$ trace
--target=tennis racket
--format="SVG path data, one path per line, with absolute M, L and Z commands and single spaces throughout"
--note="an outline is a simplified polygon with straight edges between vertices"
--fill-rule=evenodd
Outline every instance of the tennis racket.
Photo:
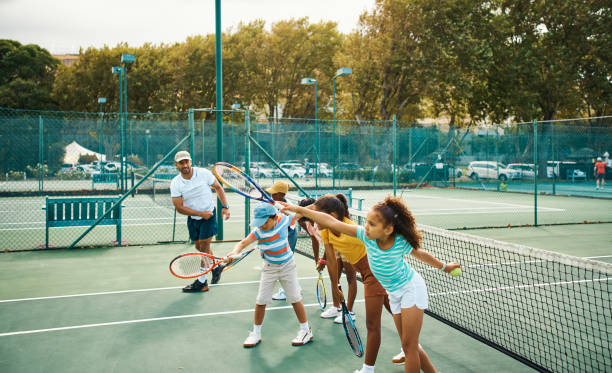
M 213 168 L 213 172 L 219 181 L 230 188 L 237 193 L 251 199 L 274 204 L 279 210 L 285 207 L 275 201 L 252 179 L 245 173 L 237 167 L 231 164 L 224 162 L 219 162 L 214 164 Z
M 350 313 L 348 309 L 344 300 L 341 302 L 342 312 L 342 321 L 345 333 L 350 346 L 354 353 L 358 357 L 362 357 L 364 352 L 362 343 L 357 329 Z M 339 287 L 341 291 L 341 287 L 339 286 Z
M 234 266 L 255 249 L 253 248 L 232 257 L 235 259 L 230 263 L 224 266 L 224 258 L 205 253 L 185 253 L 174 258 L 170 263 L 169 268 L 171 273 L 178 278 L 187 279 L 195 278 L 208 273 L 218 266 L 223 266 L 224 271 Z
M 244 251 L 237 255 L 233 256 L 233 261 L 229 263 L 224 266 L 223 271 L 224 271 L 231 268 L 237 264 L 250 254 L 252 252 L 256 249 L 254 247 Z
M 319 274 L 316 286 L 316 293 L 317 299 L 321 309 L 324 310 L 326 307 L 327 298 L 326 297 L 326 292 L 324 284 L 322 272 L 319 272 Z

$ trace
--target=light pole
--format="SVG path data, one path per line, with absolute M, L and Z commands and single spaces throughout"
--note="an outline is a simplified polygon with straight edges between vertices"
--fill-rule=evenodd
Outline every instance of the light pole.
M 103 104 L 107 102 L 105 97 L 100 97 L 98 98 L 99 110 L 99 115 L 100 119 L 99 124 L 99 153 L 100 157 L 98 165 L 99 165 L 100 169 L 101 170 L 103 150 Z
M 123 130 L 124 126 L 123 105 L 123 80 L 124 68 L 119 66 L 112 67 L 112 74 L 119 74 L 119 105 L 120 127 L 120 148 L 121 158 L 123 158 Z M 120 184 L 120 191 L 123 195 L 123 167 L 121 167 L 121 171 L 120 178 L 121 183 Z M 124 164 L 121 161 L 121 166 Z
M 127 54 L 123 53 L 121 57 L 121 61 L 123 69 L 123 105 L 124 113 L 123 128 L 121 134 L 121 162 L 122 184 L 122 193 L 124 193 L 127 188 L 127 164 L 126 160 L 125 137 L 125 129 L 128 115 L 127 104 L 127 66 L 133 63 L 135 59 L 134 54 Z
M 313 78 L 304 78 L 300 81 L 302 85 L 314 85 L 314 110 L 315 132 L 315 189 L 318 189 L 318 176 L 319 154 L 319 133 L 317 115 L 317 80 Z
M 333 125 L 332 148 L 333 176 L 332 187 L 335 191 L 336 167 L 336 128 L 335 130 L 336 124 L 336 115 L 335 92 L 335 82 L 337 77 L 348 75 L 352 73 L 352 69 L 350 68 L 344 67 L 337 70 L 336 74 L 333 78 Z

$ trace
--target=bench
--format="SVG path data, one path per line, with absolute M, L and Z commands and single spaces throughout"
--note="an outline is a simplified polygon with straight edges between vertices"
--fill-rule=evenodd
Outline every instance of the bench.
M 336 194 L 340 193 L 344 194 L 347 198 L 348 204 L 350 208 L 355 208 L 360 211 L 362 210 L 364 198 L 357 198 L 352 195 L 352 188 L 347 189 L 329 190 L 308 190 L 307 192 L 311 198 L 317 199 L 324 195 L 329 194 Z M 299 195 L 301 197 L 306 197 L 300 190 Z M 357 202 L 357 207 L 353 207 L 353 201 Z
M 567 169 L 567 174 L 566 174 L 568 182 L 571 178 L 572 183 L 576 182 L 575 181 L 575 179 L 583 179 L 585 182 L 586 180 L 586 173 L 578 174 L 575 172 L 581 170 L 573 169 Z
M 89 226 L 93 224 L 97 219 L 111 209 L 111 206 L 118 201 L 121 197 L 90 197 L 68 198 L 52 198 L 46 197 L 44 209 L 46 210 L 46 233 L 45 248 L 49 248 L 49 228 L 58 227 Z M 116 225 L 116 242 L 121 244 L 121 206 L 119 203 L 106 217 L 100 221 L 99 225 Z
M 92 189 L 94 189 L 96 183 L 114 183 L 116 186 L 116 188 L 119 188 L 119 175 L 115 173 L 101 173 L 97 174 L 93 174 L 92 177 Z

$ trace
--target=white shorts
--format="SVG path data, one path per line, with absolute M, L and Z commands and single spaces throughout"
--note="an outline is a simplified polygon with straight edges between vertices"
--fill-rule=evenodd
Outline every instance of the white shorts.
M 418 272 L 414 271 L 412 279 L 402 288 L 392 293 L 388 293 L 389 297 L 390 307 L 393 314 L 400 314 L 403 308 L 407 309 L 416 305 L 419 309 L 425 310 L 428 306 L 428 295 L 425 282 Z
M 301 296 L 299 282 L 298 284 L 296 265 L 293 257 L 288 261 L 281 264 L 275 264 L 265 261 L 262 270 L 258 294 L 256 300 L 256 304 L 261 305 L 266 305 L 272 303 L 272 297 L 276 282 L 279 281 L 286 295 L 286 299 L 287 303 L 292 304 L 299 302 L 302 298 Z

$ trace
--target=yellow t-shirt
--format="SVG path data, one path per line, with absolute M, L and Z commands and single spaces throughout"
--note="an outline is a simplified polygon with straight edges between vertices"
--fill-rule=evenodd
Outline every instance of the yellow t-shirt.
M 365 256 L 366 256 L 366 251 L 365 246 L 362 241 L 355 237 L 349 236 L 345 234 L 341 234 L 337 236 L 328 229 L 324 229 L 320 231 L 322 240 L 324 244 L 331 244 L 333 248 L 342 254 L 350 264 L 355 264 Z M 355 224 L 353 221 L 345 217 L 343 222 L 349 224 Z

